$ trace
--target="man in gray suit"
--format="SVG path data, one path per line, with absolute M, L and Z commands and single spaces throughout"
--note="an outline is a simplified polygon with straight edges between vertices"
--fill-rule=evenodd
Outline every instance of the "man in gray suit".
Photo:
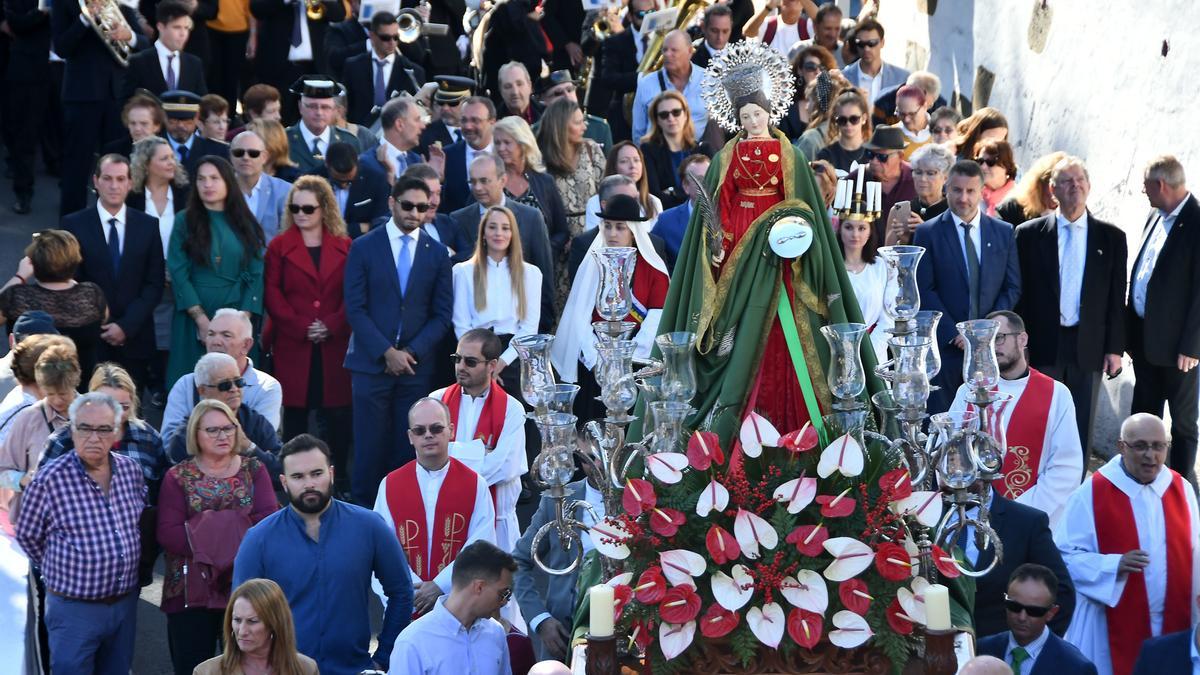
M 263 168 L 270 158 L 263 139 L 256 132 L 247 130 L 238 134 L 231 143 L 230 155 L 240 188 L 248 206 L 263 230 L 267 243 L 278 233 L 282 214 L 291 185 L 284 180 L 265 174 Z
M 468 168 L 469 183 L 474 202 L 451 213 L 451 217 L 461 231 L 462 239 L 469 242 L 473 248 L 478 240 L 480 220 L 488 207 L 503 206 L 512 211 L 516 218 L 519 231 L 524 261 L 536 266 L 542 273 L 542 301 L 540 329 L 547 332 L 555 323 L 553 282 L 555 278 L 549 235 L 542 212 L 538 209 L 523 205 L 507 199 L 504 192 L 507 176 L 503 161 L 497 155 L 490 153 L 479 153 Z
M 872 17 L 859 22 L 854 33 L 854 41 L 860 56 L 859 60 L 843 69 L 843 74 L 851 84 L 868 93 L 867 100 L 873 105 L 882 93 L 890 88 L 905 84 L 910 73 L 906 69 L 883 62 L 881 54 L 884 44 L 885 31 L 882 25 Z
M 519 567 L 514 577 L 514 595 L 529 626 L 535 657 L 539 660 L 555 659 L 566 661 L 571 636 L 572 620 L 577 602 L 577 582 L 582 565 L 570 573 L 561 575 L 552 575 L 545 572 L 532 560 L 532 539 L 543 525 L 554 520 L 554 500 L 543 494 L 538 509 L 512 553 Z M 538 558 L 551 568 L 562 569 L 573 563 L 576 547 L 564 553 L 556 531 L 552 531 L 539 542 Z M 596 511 L 596 515 L 602 519 L 605 515 L 602 497 L 597 489 L 583 480 L 567 484 L 567 503 L 585 499 Z M 582 507 L 570 516 L 589 525 L 594 524 L 591 515 Z M 586 552 L 592 550 L 593 546 L 587 532 L 580 535 Z

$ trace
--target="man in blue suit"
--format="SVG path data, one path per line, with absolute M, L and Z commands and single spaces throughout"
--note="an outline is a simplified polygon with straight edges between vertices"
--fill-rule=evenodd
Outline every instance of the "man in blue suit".
M 388 200 L 390 189 L 385 174 L 378 169 L 361 163 L 355 148 L 347 143 L 336 142 L 331 144 L 325 158 L 325 166 L 316 174 L 327 179 L 331 185 L 340 211 L 346 224 L 349 236 L 354 239 L 369 231 L 374 221 L 388 216 Z
M 291 189 L 291 184 L 284 180 L 264 173 L 263 169 L 270 157 L 264 141 L 256 132 L 247 130 L 236 135 L 231 144 L 230 156 L 240 188 L 247 204 L 264 233 L 264 238 L 268 243 L 278 232 L 287 197 Z
M 439 211 L 449 214 L 467 205 L 471 200 L 471 191 L 468 179 L 469 168 L 476 156 L 492 152 L 493 140 L 492 132 L 496 121 L 496 108 L 491 99 L 481 96 L 471 96 L 463 103 L 460 119 L 462 140 L 446 148 L 442 199 Z
M 692 212 L 696 197 L 696 185 L 689 175 L 702 183 L 711 161 L 708 157 L 701 154 L 695 154 L 685 158 L 678 168 L 684 190 L 689 199 L 684 203 L 666 210 L 659 216 L 650 234 L 663 238 L 667 252 L 666 260 L 669 268 L 673 270 Z
M 352 398 L 355 445 L 351 487 L 353 502 L 372 507 L 380 481 L 390 471 L 416 458 L 407 433 L 407 409 L 434 387 L 432 376 L 439 342 L 451 326 L 452 298 L 451 266 L 446 249 L 420 229 L 430 205 L 428 185 L 418 179 L 402 178 L 394 184 L 388 203 L 393 217 L 384 225 L 354 240 L 346 262 L 344 291 L 346 316 L 353 331 L 344 364 L 352 375 Z
M 1200 667 L 1200 632 L 1195 629 L 1180 631 L 1148 639 L 1143 644 L 1134 668 L 1133 675 L 1165 675 L 1169 673 L 1195 673 Z
M 391 99 L 382 108 L 380 115 L 382 137 L 379 144 L 365 149 L 359 157 L 360 166 L 369 167 L 390 177 L 392 182 L 409 168 L 424 161 L 421 155 L 413 151 L 418 145 L 421 135 L 427 124 L 428 113 L 411 97 L 402 95 Z M 381 151 L 386 159 L 386 166 L 381 159 Z
M 1011 666 L 1014 675 L 1056 675 L 1069 673 L 1073 675 L 1097 675 L 1096 666 L 1080 653 L 1078 649 L 1050 631 L 1046 624 L 1058 613 L 1057 597 L 1058 579 L 1050 569 L 1040 565 L 1029 563 L 1017 568 L 1010 578 L 1005 599 L 1006 614 L 1009 630 L 979 639 L 977 653 L 1002 659 Z
M 982 318 L 995 310 L 1012 310 L 1020 295 L 1019 262 L 1011 225 L 985 215 L 980 209 L 983 181 L 981 166 L 970 160 L 960 160 L 950 170 L 946 188 L 948 211 L 918 226 L 912 243 L 927 249 L 916 271 L 922 309 L 942 311 L 936 337 L 943 364 L 935 382 L 942 388 L 930 396 L 929 413 L 946 411 L 961 382 L 964 339 L 956 333 L 955 323 Z

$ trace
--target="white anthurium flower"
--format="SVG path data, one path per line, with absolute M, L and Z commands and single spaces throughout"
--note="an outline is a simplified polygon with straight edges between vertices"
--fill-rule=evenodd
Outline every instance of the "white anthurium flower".
M 810 504 L 815 498 L 817 491 L 817 479 L 802 475 L 797 478 L 786 482 L 777 488 L 774 493 L 774 498 L 781 502 L 786 503 L 788 512 L 792 514 L 797 514 Z
M 822 451 L 818 466 L 818 475 L 822 478 L 827 478 L 836 472 L 847 477 L 856 477 L 862 473 L 864 466 L 864 453 L 861 445 L 856 438 L 849 434 L 845 434 L 835 439 Z
M 697 625 L 695 620 L 680 625 L 662 622 L 659 627 L 659 642 L 664 657 L 669 660 L 675 658 L 684 652 L 691 644 L 694 638 Z
M 589 535 L 594 546 L 601 554 L 612 559 L 621 560 L 628 558 L 630 551 L 626 543 L 631 539 L 631 534 L 614 518 L 608 517 L 590 528 Z
M 874 551 L 866 544 L 856 539 L 848 537 L 839 537 L 826 540 L 823 545 L 826 551 L 835 557 L 834 561 L 824 570 L 824 577 L 830 581 L 839 582 L 845 581 L 856 576 L 869 567 L 874 559 Z
M 621 585 L 628 585 L 632 582 L 633 578 L 632 572 L 625 572 L 615 576 L 607 582 L 607 585 L 613 586 L 613 587 Z
M 692 551 L 684 549 L 677 549 L 660 553 L 660 563 L 663 575 L 672 586 L 686 585 L 695 586 L 693 578 L 703 574 L 707 566 L 705 559 L 700 555 Z
M 759 545 L 771 551 L 778 545 L 778 535 L 768 522 L 759 516 L 743 509 L 739 509 L 735 519 L 734 528 L 734 535 L 745 558 L 753 560 L 759 557 Z
M 828 589 L 824 578 L 817 571 L 804 569 L 799 571 L 795 577 L 789 576 L 784 579 L 781 586 L 781 591 L 784 598 L 795 607 L 819 614 L 823 617 L 828 607 Z
M 785 615 L 781 606 L 777 603 L 766 603 L 762 608 L 754 607 L 749 610 L 746 616 L 746 620 L 753 634 L 765 645 L 774 649 L 778 647 L 785 630 Z
M 666 484 L 674 484 L 682 480 L 683 472 L 690 464 L 686 454 L 671 452 L 647 454 L 645 462 L 651 473 L 659 482 Z
M 730 611 L 737 611 L 746 605 L 754 594 L 753 578 L 749 576 L 746 568 L 741 565 L 735 565 L 732 570 L 733 576 L 726 575 L 723 571 L 716 572 L 711 578 L 711 585 L 714 597 L 723 608 Z
M 760 456 L 764 446 L 776 447 L 779 443 L 780 433 L 766 418 L 754 412 L 750 412 L 744 420 L 740 428 L 739 437 L 743 453 L 749 457 L 756 458 Z
M 915 594 L 908 587 L 902 587 L 897 590 L 897 599 L 906 617 L 914 623 L 925 625 L 925 618 L 924 603 L 917 600 Z
M 727 508 L 729 501 L 729 495 L 728 491 L 722 484 L 713 479 L 704 489 L 697 500 L 696 512 L 700 517 L 705 518 L 713 511 L 722 511 Z
M 860 646 L 872 637 L 873 633 L 864 617 L 848 610 L 841 610 L 835 614 L 832 620 L 835 630 L 829 633 L 829 639 L 833 644 L 846 649 L 850 649 Z
M 915 517 L 919 523 L 927 527 L 936 527 L 942 515 L 943 501 L 941 491 L 915 491 L 908 497 L 892 503 L 893 511 L 899 515 L 904 516 Z

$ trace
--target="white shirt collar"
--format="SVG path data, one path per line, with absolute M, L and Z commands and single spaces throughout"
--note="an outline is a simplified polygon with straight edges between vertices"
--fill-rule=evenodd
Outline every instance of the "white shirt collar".
M 503 258 L 498 261 L 493 259 L 489 255 L 487 258 L 488 268 L 494 268 L 498 270 L 508 269 L 509 264 L 507 257 Z
M 402 237 L 408 236 L 414 244 L 418 241 L 420 229 L 407 233 L 403 232 L 394 221 L 394 219 L 389 219 L 385 226 L 388 235 L 389 241 L 397 241 Z
M 448 459 L 446 463 L 441 469 L 435 470 L 431 470 L 427 469 L 418 463 L 416 466 L 418 476 L 424 477 L 430 479 L 442 479 L 447 475 L 450 464 Z
M 327 126 L 322 134 L 318 136 L 311 132 L 302 120 L 297 123 L 305 142 L 306 146 L 311 150 L 313 138 L 320 138 L 323 151 L 327 149 L 330 142 L 330 138 L 332 134 L 332 126 Z
M 110 220 L 115 218 L 118 222 L 118 227 L 123 228 L 126 222 L 126 208 L 123 203 L 116 214 L 110 214 L 98 200 L 96 203 L 96 208 L 99 214 L 102 223 L 105 227 L 105 234 L 107 237 L 107 226 Z
M 1085 227 L 1088 223 L 1087 218 L 1087 210 L 1085 209 L 1079 217 L 1080 218 L 1070 222 L 1059 208 L 1056 212 L 1056 222 L 1059 229 L 1070 226 L 1077 229 Z
M 970 223 L 977 231 L 981 223 L 982 212 L 982 208 L 978 208 L 973 218 Z M 950 214 L 956 227 L 960 227 L 965 221 L 956 214 L 950 211 Z M 981 202 L 981 207 L 983 206 Z
M 1048 640 L 1050 632 L 1048 627 L 1044 627 L 1042 633 L 1034 640 L 1023 647 L 1028 655 L 1028 662 L 1032 663 L 1036 661 L 1040 653 Z M 1012 651 L 1019 646 L 1010 631 L 1007 649 L 1005 653 L 1006 661 L 1012 662 L 1011 655 Z
M 501 198 L 499 202 L 496 206 L 502 207 L 506 206 L 507 198 L 502 192 Z M 481 215 L 485 212 L 488 207 L 478 203 L 479 211 Z
M 373 62 L 373 66 L 381 59 L 388 66 L 394 65 L 396 53 L 394 52 L 388 56 L 381 58 L 378 53 L 371 49 L 370 51 Z
M 1160 499 L 1164 494 L 1171 484 L 1174 474 L 1168 467 L 1164 465 L 1154 480 L 1146 486 L 1134 480 L 1125 470 L 1121 463 L 1121 455 L 1117 454 L 1105 465 L 1101 469 L 1107 479 L 1128 495 L 1134 495 L 1144 488 L 1150 488 Z
M 1169 213 L 1164 213 L 1160 210 L 1161 213 L 1164 220 L 1171 219 L 1173 221 L 1179 214 L 1184 206 L 1191 197 L 1191 192 L 1184 194 L 1184 197 L 1176 207 Z
M 258 179 L 255 184 L 251 189 L 250 194 L 252 196 L 256 196 L 261 193 L 261 191 L 264 187 L 265 183 L 264 176 L 265 174 L 260 173 Z
M 174 64 L 179 63 L 179 52 L 170 50 L 163 44 L 161 40 L 156 40 L 154 44 L 157 54 L 159 55 L 160 61 L 165 62 L 168 56 L 171 55 L 175 56 Z M 177 78 L 178 76 L 178 70 L 176 70 Z

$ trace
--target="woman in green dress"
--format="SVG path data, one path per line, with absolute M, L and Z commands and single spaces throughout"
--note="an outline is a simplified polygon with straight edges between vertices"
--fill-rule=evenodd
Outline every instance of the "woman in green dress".
M 171 348 L 167 371 L 167 390 L 184 374 L 191 372 L 196 362 L 205 352 L 204 341 L 210 319 L 219 308 L 231 307 L 250 314 L 261 314 L 263 298 L 263 263 L 264 237 L 238 186 L 232 166 L 226 159 L 211 156 L 201 159 L 185 211 L 177 215 L 168 250 L 167 267 L 172 280 L 176 311 L 173 318 Z

